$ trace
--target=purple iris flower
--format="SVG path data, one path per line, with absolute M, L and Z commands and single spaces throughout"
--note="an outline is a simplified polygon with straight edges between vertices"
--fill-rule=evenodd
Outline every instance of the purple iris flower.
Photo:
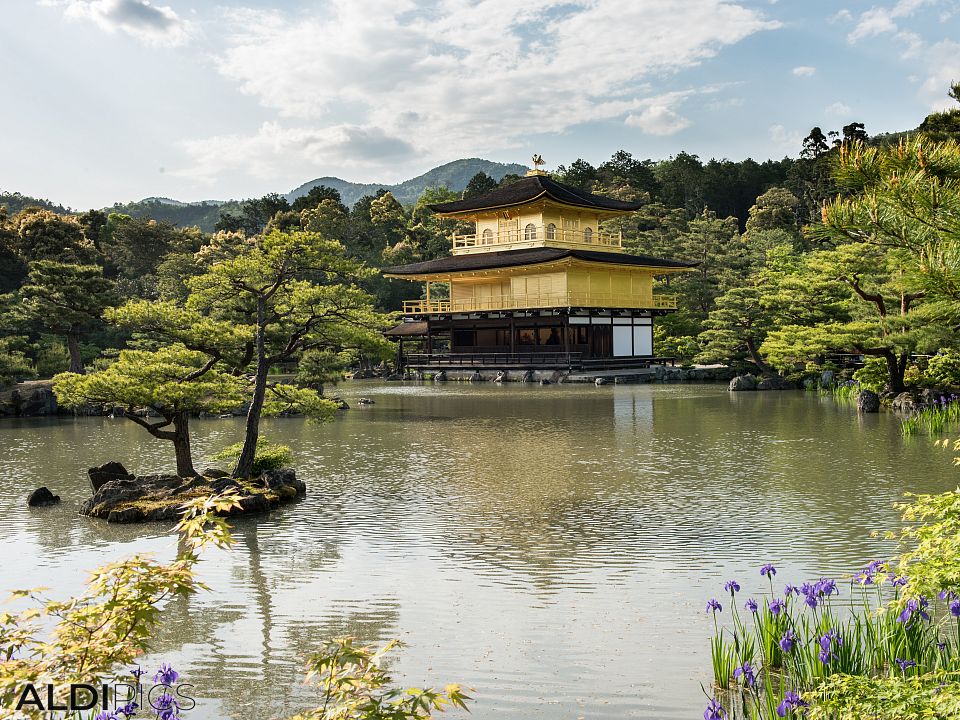
M 745 604 L 745 608 L 752 613 L 757 613 L 758 609 L 758 604 L 753 598 L 749 598 Z
M 931 619 L 925 609 L 929 605 L 924 596 L 918 598 L 909 600 L 898 617 L 898 621 L 908 626 L 912 623 L 917 616 L 921 617 L 924 621 Z
M 769 576 L 771 577 L 776 575 L 776 568 L 771 564 L 766 564 L 761 567 L 760 572 L 761 576 Z
M 837 656 L 833 651 L 833 645 L 842 646 L 842 639 L 839 634 L 835 630 L 831 630 L 821 636 L 818 641 L 822 651 L 818 655 L 821 662 L 825 665 Z
M 949 605 L 949 609 L 952 616 L 956 617 L 960 617 L 960 599 L 956 599 L 951 601 Z
M 807 702 L 803 701 L 797 693 L 793 691 L 787 691 L 782 702 L 777 708 L 777 715 L 782 718 L 787 716 L 788 712 L 798 712 L 802 714 L 809 705 Z
M 788 598 L 791 594 L 799 594 L 799 589 L 793 585 L 788 583 L 785 587 L 784 592 Z
M 95 716 L 94 720 L 119 720 L 115 714 L 111 712 L 106 711 L 102 711 L 97 715 Z
M 136 713 L 139 706 L 138 703 L 131 701 L 119 709 L 118 712 L 122 714 L 127 718 L 133 717 Z
M 703 714 L 704 720 L 722 720 L 726 717 L 726 713 L 721 704 L 715 699 L 711 699 L 708 704 Z
M 157 711 L 157 716 L 158 720 L 181 720 L 181 716 L 179 715 L 180 705 L 173 696 L 168 693 L 164 693 L 158 697 L 153 704 L 153 708 Z
M 731 595 L 735 593 L 740 591 L 740 586 L 738 582 L 734 580 L 730 580 L 725 583 L 724 587 L 726 591 L 731 593 Z
M 716 599 L 712 599 L 707 602 L 706 607 L 706 612 L 708 613 L 712 611 L 717 612 L 722 612 L 722 606 Z
M 168 663 L 163 663 L 155 675 L 153 676 L 154 682 L 164 685 L 171 686 L 176 682 L 179 677 L 179 673 L 172 668 Z
M 775 599 L 768 604 L 769 611 L 775 616 L 778 616 L 785 608 L 785 603 L 779 599 Z
M 908 582 L 906 578 L 902 576 L 897 576 L 893 574 L 889 574 L 888 579 L 895 588 L 905 586 Z
M 839 594 L 839 590 L 837 587 L 835 580 L 829 579 L 821 578 L 815 586 L 819 595 L 828 596 L 835 594 Z
M 918 664 L 914 661 L 910 660 L 903 660 L 899 658 L 896 658 L 896 662 L 899 666 L 902 672 L 905 673 L 907 669 L 911 667 L 914 667 Z
M 742 676 L 744 678 L 744 682 L 747 687 L 754 687 L 756 682 L 754 671 L 749 662 L 746 662 L 742 665 L 734 670 L 734 679 L 738 679 Z
M 780 648 L 786 653 L 790 653 L 794 647 L 797 638 L 793 632 L 788 629 L 780 640 L 779 643 Z

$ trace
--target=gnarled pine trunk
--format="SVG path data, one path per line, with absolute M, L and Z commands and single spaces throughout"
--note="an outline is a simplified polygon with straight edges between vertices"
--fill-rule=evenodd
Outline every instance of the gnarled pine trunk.
M 79 338 L 78 333 L 71 331 L 66 334 L 68 352 L 69 350 L 69 371 L 78 374 L 84 374 L 84 368 L 79 346 Z
M 265 395 L 268 371 L 265 343 L 265 301 L 261 296 L 257 301 L 257 324 L 255 344 L 256 362 L 253 394 L 247 415 L 244 442 L 234 473 L 234 477 L 247 479 L 252 476 L 259 434 L 259 427 Z

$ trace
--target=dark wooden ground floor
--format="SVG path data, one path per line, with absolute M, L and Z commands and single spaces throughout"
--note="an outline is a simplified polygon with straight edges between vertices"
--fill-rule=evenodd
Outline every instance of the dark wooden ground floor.
M 584 310 L 558 309 L 542 311 L 507 311 L 496 313 L 435 315 L 419 318 L 409 318 L 386 334 L 399 340 L 398 363 L 413 369 L 447 368 L 504 369 L 528 369 L 551 368 L 559 369 L 641 367 L 661 358 L 653 358 L 653 324 L 656 311 L 642 310 Z

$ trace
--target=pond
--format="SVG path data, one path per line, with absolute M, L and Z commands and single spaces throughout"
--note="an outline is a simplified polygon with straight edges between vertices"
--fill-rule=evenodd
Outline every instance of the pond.
M 303 658 L 328 638 L 349 633 L 370 644 L 398 638 L 409 644 L 390 665 L 410 685 L 461 683 L 474 688 L 473 718 L 701 718 L 711 676 L 705 603 L 729 577 L 739 579 L 745 595 L 764 590 L 759 564 L 775 562 L 783 582 L 842 573 L 891 549 L 869 532 L 898 527 L 895 503 L 905 491 L 940 492 L 958 484 L 950 455 L 923 437 L 903 439 L 891 414 L 864 416 L 815 393 L 729 393 L 720 385 L 422 385 L 355 382 L 338 389 L 354 408 L 324 427 L 289 418 L 265 422 L 265 435 L 295 447 L 297 472 L 309 484 L 306 500 L 263 517 L 238 521 L 234 551 L 208 555 L 201 574 L 212 590 L 168 606 L 152 662 L 171 661 L 195 687 L 199 707 L 187 716 L 209 720 L 286 717 L 315 699 L 302 680 Z M 170 448 L 124 419 L 85 418 L 0 421 L 1 590 L 46 585 L 56 597 L 77 591 L 88 569 L 136 551 L 170 558 L 175 548 L 163 525 L 113 526 L 75 514 L 90 492 L 84 468 L 115 458 L 138 472 L 170 470 Z M 239 439 L 240 419 L 195 421 L 197 455 L 207 455 Z M 55 508 L 27 509 L 25 495 L 43 483 L 64 497 Z M 362 395 L 376 400 L 370 407 L 353 402 Z

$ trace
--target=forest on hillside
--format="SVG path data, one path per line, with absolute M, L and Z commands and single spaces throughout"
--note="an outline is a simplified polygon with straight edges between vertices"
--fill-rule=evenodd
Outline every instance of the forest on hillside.
M 960 108 L 930 115 L 916 132 L 871 138 L 861 122 L 831 132 L 813 128 L 794 159 L 760 161 L 703 160 L 683 152 L 665 161 L 640 160 L 623 150 L 596 167 L 581 159 L 555 170 L 557 180 L 598 194 L 645 201 L 641 210 L 611 222 L 610 230 L 621 230 L 628 252 L 699 262 L 696 272 L 671 279 L 669 289 L 681 297 L 680 311 L 665 316 L 657 327 L 655 354 L 687 361 L 733 363 L 768 375 L 789 374 L 832 353 L 850 352 L 870 356 L 875 372 L 892 391 L 923 380 L 932 356 L 934 369 L 957 361 L 957 319 L 944 309 L 941 295 L 917 284 L 917 267 L 924 262 L 918 238 L 894 237 L 906 227 L 929 243 L 931 227 L 957 245 L 958 232 L 944 217 L 944 206 L 906 210 L 896 188 L 885 188 L 894 200 L 885 206 L 877 196 L 887 173 L 919 172 L 918 189 L 927 181 L 945 184 L 956 203 L 960 166 L 955 140 L 960 137 Z M 312 232 L 342 244 L 344 256 L 373 268 L 435 258 L 450 253 L 449 234 L 466 229 L 432 214 L 427 205 L 478 194 L 519 178 L 510 173 L 498 181 L 480 171 L 460 193 L 445 187 L 426 188 L 414 204 L 405 205 L 384 189 L 346 206 L 337 190 L 320 184 L 292 202 L 278 194 L 228 203 L 179 206 L 148 200 L 129 212 L 102 210 L 72 213 L 57 205 L 11 193 L 0 196 L 0 382 L 108 365 L 119 349 L 137 341 L 127 330 L 103 321 L 104 312 L 129 300 L 185 301 L 191 279 L 204 271 L 203 259 L 219 248 L 270 232 Z M 403 300 L 420 296 L 421 286 L 372 274 L 361 282 L 381 312 L 396 311 Z M 941 159 L 938 167 L 924 166 L 924 152 Z M 872 198 L 873 208 L 855 205 L 861 198 Z M 949 94 L 960 101 L 960 86 L 954 84 Z M 920 153 L 911 166 L 907 148 Z M 869 173 L 856 163 L 872 163 Z M 879 206 L 888 214 L 875 218 Z

